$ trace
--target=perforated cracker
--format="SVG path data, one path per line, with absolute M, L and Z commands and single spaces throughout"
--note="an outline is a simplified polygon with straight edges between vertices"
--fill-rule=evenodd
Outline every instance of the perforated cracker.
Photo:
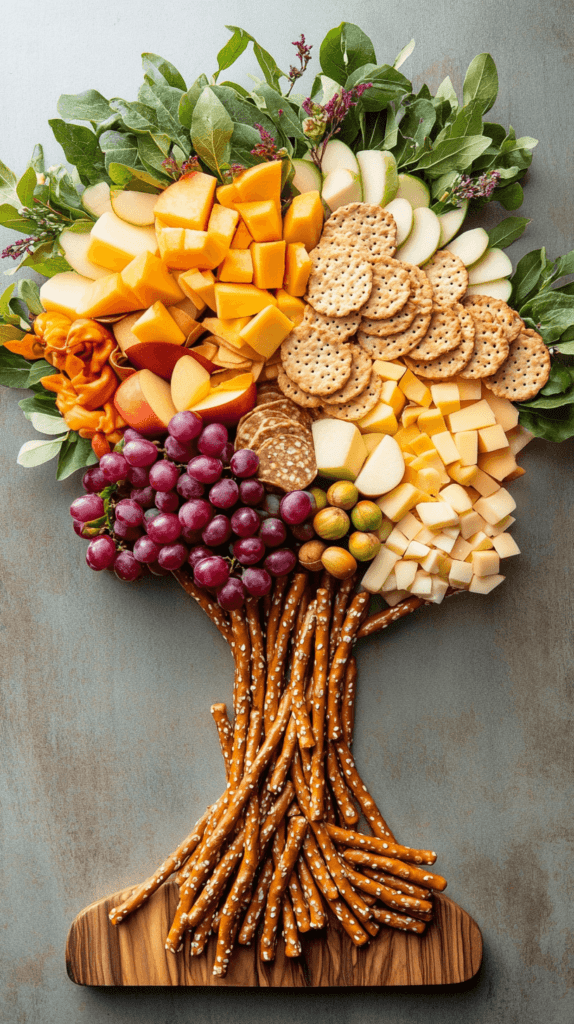
M 383 256 L 394 256 L 396 249 L 396 224 L 391 214 L 377 205 L 362 203 L 352 203 L 338 208 L 326 221 L 323 231 L 323 238 L 329 239 L 334 236 L 345 240 L 347 244 L 362 247 L 368 250 L 372 259 L 375 260 Z
M 340 419 L 350 421 L 355 421 L 359 420 L 369 412 L 377 403 L 379 399 L 382 386 L 382 380 L 376 373 L 372 372 L 367 386 L 355 399 L 342 405 L 324 405 L 324 411 L 327 411 L 329 416 Z
M 521 332 L 524 328 L 523 322 L 515 311 L 503 301 L 489 296 L 477 295 L 471 295 L 464 298 L 463 305 L 471 312 L 484 319 L 490 317 L 502 327 L 510 344 Z
M 456 303 L 451 307 L 451 311 L 457 315 L 460 322 L 463 339 L 469 341 L 474 341 L 475 333 L 475 329 L 474 320 L 469 310 L 464 307 L 461 303 Z
M 461 371 L 460 376 L 466 379 L 485 378 L 493 375 L 507 358 L 509 351 L 509 345 L 502 327 L 492 320 L 483 320 L 474 315 L 475 337 L 473 354 L 465 368 Z
M 325 396 L 323 400 L 327 405 L 343 405 L 358 397 L 369 384 L 372 368 L 372 361 L 359 344 L 350 344 L 349 348 L 352 354 L 352 364 L 349 378 L 344 387 L 330 396 Z
M 464 295 L 468 286 L 468 271 L 460 258 L 448 250 L 438 250 L 424 267 L 423 270 L 433 289 L 434 301 L 437 306 L 449 307 L 460 300 Z
M 361 314 L 359 311 L 353 312 L 341 317 L 329 316 L 324 316 L 314 310 L 312 306 L 306 303 L 303 324 L 314 328 L 323 329 L 343 342 L 355 334 L 361 321 Z
M 361 250 L 355 250 L 350 244 L 346 248 L 335 249 L 331 251 L 314 249 L 310 254 L 314 264 L 308 283 L 306 300 L 318 312 L 326 316 L 342 317 L 361 308 L 367 300 L 371 292 L 373 274 L 371 264 Z
M 298 405 L 305 408 L 312 408 L 320 406 L 320 399 L 303 391 L 295 382 L 290 379 L 281 365 L 278 371 L 278 375 L 277 380 L 282 393 L 284 395 Z
M 402 262 L 401 265 L 409 274 L 411 294 L 404 307 L 387 320 L 380 320 L 370 319 L 364 316 L 361 322 L 361 329 L 364 333 L 381 338 L 401 333 L 410 327 L 417 315 L 425 315 L 431 312 L 433 297 L 432 287 L 420 267 Z
M 547 381 L 549 376 L 551 363 L 549 351 L 538 333 L 529 329 L 523 329 L 516 339 L 510 344 L 509 355 L 495 375 L 484 380 L 484 384 L 498 397 L 504 397 L 514 401 L 525 401 L 534 397 Z
M 317 468 L 312 440 L 296 436 L 279 434 L 261 444 L 258 454 L 260 462 L 257 477 L 263 482 L 286 491 L 297 489 L 304 489 L 310 485 L 317 473 Z
M 388 257 L 384 257 L 372 262 L 373 273 L 371 294 L 361 311 L 363 316 L 376 320 L 387 320 L 404 307 L 410 295 L 411 287 L 409 274 L 399 261 Z
M 359 331 L 357 337 L 360 344 L 373 359 L 382 359 L 386 360 L 399 358 L 412 350 L 421 338 L 426 334 L 431 320 L 431 314 L 430 309 L 428 313 L 417 313 L 410 326 L 400 333 L 386 338 L 381 338 Z
M 431 361 L 417 361 L 406 355 L 403 360 L 415 374 L 419 376 L 436 380 L 442 380 L 447 379 L 459 373 L 470 361 L 474 347 L 474 341 L 464 340 L 459 346 Z
M 301 324 L 298 330 L 291 332 L 282 344 L 281 353 L 283 367 L 288 376 L 299 385 L 301 389 L 313 395 L 330 395 L 342 388 L 348 379 L 351 371 L 352 355 L 348 348 L 337 341 L 333 341 L 323 332 L 315 332 L 309 329 L 303 331 Z
M 461 324 L 457 315 L 449 309 L 434 309 L 428 329 L 425 335 L 410 352 L 410 358 L 419 361 L 431 361 L 459 346 L 463 340 Z

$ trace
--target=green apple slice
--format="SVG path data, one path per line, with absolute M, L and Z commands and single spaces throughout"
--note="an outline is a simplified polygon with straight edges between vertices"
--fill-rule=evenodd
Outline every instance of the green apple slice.
M 489 248 L 481 259 L 471 266 L 469 273 L 469 284 L 473 285 L 496 280 L 510 276 L 513 271 L 512 263 L 507 255 L 499 248 Z
M 356 153 L 362 180 L 364 202 L 376 205 L 384 206 L 395 197 L 398 187 L 398 178 L 396 161 L 392 152 L 375 150 L 367 150 Z
M 333 170 L 325 177 L 321 194 L 323 199 L 333 212 L 340 207 L 352 203 L 362 201 L 361 177 L 342 167 Z
M 106 212 L 112 212 L 112 207 L 110 199 L 110 185 L 106 182 L 100 182 L 86 188 L 81 197 L 81 203 L 88 213 L 97 218 Z
M 448 250 L 459 257 L 466 267 L 471 266 L 479 260 L 485 253 L 488 247 L 489 242 L 489 238 L 485 229 L 479 227 L 465 232 L 450 242 L 449 241 Z
M 439 248 L 443 248 L 459 231 L 465 219 L 468 207 L 468 200 L 463 200 L 461 204 L 456 208 L 445 213 L 439 215 L 439 220 L 441 224 L 441 235 L 439 241 Z
M 407 239 L 411 231 L 413 223 L 413 209 L 410 203 L 405 198 L 396 198 L 386 205 L 385 208 L 394 218 L 397 228 L 397 237 L 396 242 L 397 246 L 401 246 Z
M 472 295 L 485 295 L 506 302 L 509 300 L 512 292 L 512 283 L 506 278 L 500 279 L 469 286 L 467 290 L 467 294 Z
M 158 196 L 154 194 L 132 191 L 113 190 L 110 194 L 111 205 L 114 213 L 123 221 L 136 226 L 148 226 L 154 224 L 154 207 L 157 202 Z
M 299 193 L 305 193 L 311 191 L 321 191 L 322 183 L 322 176 L 315 164 L 311 161 L 303 159 L 296 158 L 291 161 L 295 171 L 293 180 L 293 184 Z
M 430 191 L 424 182 L 415 176 L 404 173 L 398 174 L 398 189 L 395 198 L 406 198 L 414 209 L 430 206 Z
M 97 265 L 88 259 L 87 253 L 91 240 L 91 232 L 80 234 L 64 228 L 59 238 L 59 244 L 68 263 L 76 273 L 92 280 L 96 280 L 109 275 L 110 271 L 103 267 Z
M 321 162 L 322 172 L 325 177 L 335 169 L 343 168 L 358 176 L 360 172 L 359 165 L 355 156 L 351 149 L 344 143 L 335 138 L 328 142 Z
M 407 239 L 397 251 L 396 258 L 408 263 L 420 266 L 428 260 L 437 249 L 440 235 L 440 223 L 436 214 L 426 207 L 419 207 L 413 210 L 413 226 Z

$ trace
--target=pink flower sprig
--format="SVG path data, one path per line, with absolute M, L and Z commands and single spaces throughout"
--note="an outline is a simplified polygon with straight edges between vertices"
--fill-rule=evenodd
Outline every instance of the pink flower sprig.
M 222 170 L 222 176 L 225 184 L 231 184 L 246 168 L 241 163 L 232 163 L 229 167 Z
M 481 176 L 473 179 L 471 176 L 462 175 L 450 192 L 446 193 L 446 197 L 442 197 L 441 202 L 447 197 L 449 202 L 458 203 L 463 200 L 470 200 L 484 198 L 489 199 L 501 180 L 500 172 L 496 170 L 485 171 Z
M 277 147 L 277 143 L 273 136 L 260 124 L 254 124 L 254 128 L 259 132 L 261 142 L 254 147 L 251 151 L 252 155 L 264 158 L 267 161 L 280 160 L 284 154 L 284 151 L 279 151 Z M 278 112 L 280 116 L 283 111 L 280 110 Z
M 302 107 L 307 116 L 302 125 L 304 133 L 313 144 L 310 153 L 312 159 L 320 171 L 326 147 L 331 138 L 340 132 L 344 119 L 352 107 L 356 106 L 359 99 L 367 89 L 372 88 L 372 83 L 364 83 L 347 90 L 342 88 L 324 105 L 317 104 L 309 97 L 303 101 Z
M 31 254 L 33 251 L 33 247 L 37 240 L 34 236 L 30 236 L 30 237 L 18 240 L 4 249 L 0 254 L 0 259 L 5 259 L 10 258 L 14 260 L 20 259 L 22 256 Z
M 305 37 L 302 33 L 300 39 L 292 42 L 292 44 L 295 48 L 299 62 L 299 67 L 291 66 L 289 71 L 288 78 L 290 85 L 286 96 L 290 94 L 297 80 L 302 77 L 306 70 L 311 59 L 311 53 L 312 45 L 307 45 L 305 41 Z
M 201 169 L 198 157 L 194 155 L 187 159 L 180 165 L 173 156 L 161 162 L 169 177 L 176 181 L 186 174 L 195 171 L 200 171 Z

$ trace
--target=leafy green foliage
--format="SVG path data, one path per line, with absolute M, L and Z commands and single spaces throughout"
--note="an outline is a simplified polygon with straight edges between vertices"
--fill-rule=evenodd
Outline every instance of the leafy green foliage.
M 530 221 L 528 218 L 520 217 L 508 217 L 503 220 L 493 228 L 488 231 L 490 248 L 505 248 L 521 237 Z

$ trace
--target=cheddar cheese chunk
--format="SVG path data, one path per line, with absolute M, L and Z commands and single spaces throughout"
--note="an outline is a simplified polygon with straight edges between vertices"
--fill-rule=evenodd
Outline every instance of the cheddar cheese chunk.
M 274 241 L 270 242 L 253 242 L 250 248 L 253 264 L 253 281 L 256 286 L 263 289 L 276 288 L 281 288 L 285 272 L 286 243 L 282 241 Z
M 318 191 L 310 191 L 294 197 L 285 215 L 283 223 L 283 238 L 289 243 L 303 243 L 308 252 L 317 245 L 320 238 L 324 219 L 323 205 Z
M 281 216 L 277 204 L 272 200 L 264 200 L 255 202 L 239 203 L 237 207 L 246 226 L 253 239 L 258 242 L 266 242 L 280 240 L 282 236 Z
M 167 305 L 175 304 L 184 298 L 184 293 L 161 260 L 150 252 L 144 252 L 132 260 L 120 273 L 124 284 L 133 291 L 141 304 L 140 308 L 149 307 L 154 301 L 160 301 Z
M 271 357 L 291 331 L 293 326 L 292 321 L 275 306 L 270 305 L 261 310 L 239 333 L 242 339 L 267 360 Z
M 286 291 L 293 296 L 300 296 L 304 295 L 306 290 L 308 281 L 313 265 L 312 261 L 308 255 L 305 246 L 302 242 L 287 244 L 284 285 Z
M 181 345 L 186 341 L 186 336 L 180 329 L 165 307 L 161 302 L 155 302 L 132 326 L 131 331 L 141 342 L 156 341 L 163 341 L 170 342 L 176 345 Z

